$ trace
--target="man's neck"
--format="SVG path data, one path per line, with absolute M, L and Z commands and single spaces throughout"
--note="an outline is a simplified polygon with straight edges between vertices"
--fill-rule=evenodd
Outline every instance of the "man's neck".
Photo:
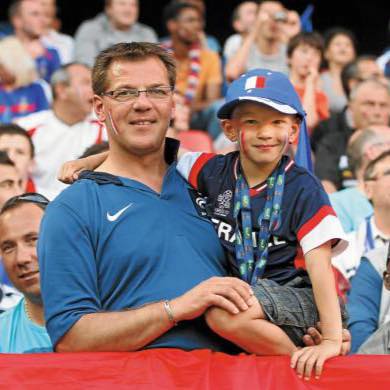
M 342 68 L 343 70 L 343 66 L 342 64 L 334 63 L 330 63 L 329 66 L 329 73 L 335 76 L 340 76 L 341 74 Z
M 40 300 L 36 302 L 26 297 L 25 298 L 25 311 L 28 318 L 34 323 L 41 326 L 45 326 L 44 312 L 42 303 Z
M 387 237 L 390 237 L 390 208 L 388 207 L 381 208 L 379 207 L 375 207 L 374 210 L 374 219 L 376 227 Z
M 54 101 L 53 106 L 53 111 L 56 117 L 62 122 L 69 126 L 75 125 L 75 124 L 83 121 L 87 118 L 86 117 L 85 113 L 79 111 L 77 108 L 73 109 L 68 105 L 64 102 Z
M 279 40 L 273 39 L 267 39 L 261 36 L 256 37 L 256 44 L 261 54 L 267 55 L 271 55 L 276 54 L 279 52 L 281 43 Z
M 186 43 L 174 37 L 172 37 L 172 45 L 174 56 L 175 58 L 180 59 L 187 59 L 189 53 L 190 47 L 191 46 Z
M 144 155 L 139 155 L 133 154 L 126 150 L 120 148 L 115 145 L 111 145 L 109 153 L 107 158 L 101 166 L 97 167 L 96 170 L 131 179 L 141 182 L 159 193 L 161 192 L 164 176 L 167 170 L 168 166 L 164 158 L 164 146 L 158 151 Z

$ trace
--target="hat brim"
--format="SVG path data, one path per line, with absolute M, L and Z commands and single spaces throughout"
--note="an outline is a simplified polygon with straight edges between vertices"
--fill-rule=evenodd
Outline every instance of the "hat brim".
M 298 111 L 292 107 L 288 105 L 276 102 L 270 99 L 252 96 L 244 96 L 227 103 L 225 103 L 218 111 L 216 116 L 220 119 L 230 119 L 231 113 L 237 104 L 244 101 L 252 101 L 266 105 L 282 113 L 287 114 L 298 114 Z

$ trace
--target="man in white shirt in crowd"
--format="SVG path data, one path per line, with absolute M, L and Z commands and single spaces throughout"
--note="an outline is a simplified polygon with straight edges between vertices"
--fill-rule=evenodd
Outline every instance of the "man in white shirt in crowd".
M 53 96 L 53 105 L 52 110 L 42 111 L 17 120 L 17 124 L 24 128 L 32 138 L 35 149 L 35 165 L 32 175 L 37 191 L 51 200 L 66 186 L 57 180 L 57 173 L 63 162 L 75 159 L 81 155 L 87 147 L 106 140 L 106 132 L 104 126 L 96 120 L 92 114 L 92 106 L 91 71 L 87 66 L 79 63 L 71 63 L 63 66 L 53 74 L 51 81 Z

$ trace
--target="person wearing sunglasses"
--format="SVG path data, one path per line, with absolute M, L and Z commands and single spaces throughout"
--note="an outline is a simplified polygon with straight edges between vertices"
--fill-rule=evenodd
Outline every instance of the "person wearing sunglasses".
M 49 200 L 39 193 L 25 193 L 11 198 L 3 205 L 0 211 L 0 251 L 6 272 L 12 283 L 23 295 L 18 304 L 0 315 L 0 353 L 39 353 L 52 351 L 51 341 L 46 331 L 40 288 L 40 276 L 36 245 L 38 240 L 40 223 Z

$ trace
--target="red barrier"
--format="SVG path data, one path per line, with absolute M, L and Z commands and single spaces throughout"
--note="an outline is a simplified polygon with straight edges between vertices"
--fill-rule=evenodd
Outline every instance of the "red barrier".
M 319 380 L 306 381 L 299 379 L 289 365 L 289 357 L 260 357 L 245 355 L 234 356 L 202 350 L 188 352 L 172 349 L 157 349 L 131 353 L 82 353 L 60 354 L 0 355 L 0 389 L 77 389 L 143 389 L 185 389 L 214 390 L 289 389 L 327 389 L 331 390 L 390 389 L 390 356 L 368 355 L 358 355 L 334 358 L 327 362 L 323 375 Z

